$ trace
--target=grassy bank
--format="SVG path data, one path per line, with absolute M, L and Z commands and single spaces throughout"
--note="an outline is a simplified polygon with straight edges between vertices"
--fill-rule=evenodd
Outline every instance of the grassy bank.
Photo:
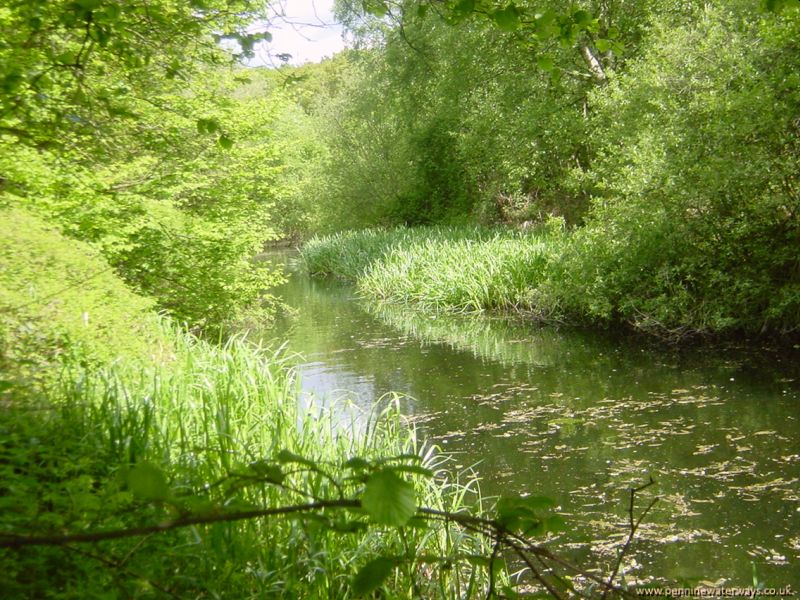
M 311 239 L 301 251 L 310 273 L 338 276 L 353 281 L 364 296 L 429 311 L 461 312 L 517 311 L 541 320 L 609 326 L 616 324 L 675 341 L 689 336 L 766 335 L 791 339 L 800 328 L 799 297 L 789 271 L 784 279 L 776 278 L 769 255 L 753 255 L 734 266 L 728 253 L 714 254 L 714 239 L 705 237 L 694 240 L 655 210 L 648 212 L 648 228 L 638 226 L 636 219 L 622 228 L 612 219 L 593 221 L 581 228 L 566 231 L 558 219 L 532 231 L 498 230 L 455 227 L 355 231 Z M 728 236 L 716 244 L 735 244 Z
M 537 284 L 546 278 L 545 270 L 559 248 L 560 232 L 557 228 L 543 229 L 534 233 L 463 227 L 436 227 L 415 229 L 369 230 L 311 239 L 303 248 L 303 257 L 311 274 L 328 274 L 354 281 L 365 295 L 396 303 L 411 304 L 432 311 L 470 312 L 511 309 L 530 311 L 543 307 L 535 301 L 533 291 Z
M 0 587 L 7 598 L 84 598 L 105 597 L 346 598 L 358 595 L 357 574 L 377 556 L 385 556 L 379 581 L 389 597 L 465 597 L 482 588 L 487 572 L 454 557 L 485 554 L 484 543 L 462 529 L 431 523 L 421 527 L 396 528 L 397 516 L 390 514 L 377 524 L 370 508 L 356 510 L 359 498 L 379 483 L 404 499 L 403 512 L 418 505 L 440 510 L 457 510 L 476 498 L 465 486 L 441 478 L 441 458 L 423 448 L 396 412 L 363 416 L 357 430 L 330 412 L 301 409 L 296 381 L 286 356 L 235 338 L 222 347 L 197 339 L 151 312 L 151 303 L 129 291 L 90 247 L 68 239 L 24 211 L 3 211 L 13 225 L 1 232 L 3 292 L 0 299 L 3 328 L 0 386 L 0 543 Z M 318 502 L 333 504 L 326 509 L 291 510 L 288 517 L 254 518 L 235 517 Z M 421 555 L 448 558 L 424 566 L 410 558 Z M 89 544 L 69 540 L 82 535 L 100 535 L 101 541 Z M 13 546 L 18 540 L 41 539 L 44 544 Z M 374 510 L 392 505 L 391 495 Z

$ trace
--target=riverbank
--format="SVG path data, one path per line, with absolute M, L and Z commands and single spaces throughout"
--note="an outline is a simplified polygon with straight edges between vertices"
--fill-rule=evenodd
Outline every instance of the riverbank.
M 756 264 L 742 265 L 737 271 L 721 272 L 722 258 L 717 265 L 710 256 L 700 263 L 693 248 L 658 247 L 655 241 L 634 236 L 617 239 L 597 224 L 570 231 L 556 218 L 541 227 L 527 231 L 470 227 L 429 227 L 362 230 L 312 238 L 302 247 L 302 256 L 310 274 L 330 275 L 354 282 L 363 296 L 434 312 L 469 313 L 487 311 L 516 312 L 543 322 L 562 322 L 605 327 L 616 325 L 674 342 L 698 337 L 721 338 L 743 335 L 792 341 L 800 325 L 790 282 L 777 285 L 769 297 L 769 275 L 765 270 L 755 282 Z
M 6 597 L 79 598 L 99 596 L 113 590 L 125 597 L 354 597 L 360 588 L 353 577 L 377 556 L 402 556 L 370 580 L 403 597 L 408 589 L 422 589 L 426 597 L 458 597 L 483 585 L 486 571 L 459 560 L 455 568 L 430 567 L 424 577 L 404 564 L 414 552 L 436 556 L 485 553 L 480 539 L 434 523 L 424 528 L 394 529 L 394 514 L 376 526 L 369 511 L 336 510 L 336 502 L 349 507 L 377 475 L 404 499 L 403 514 L 420 506 L 455 512 L 476 495 L 442 475 L 440 457 L 425 449 L 396 410 L 364 415 L 358 432 L 350 432 L 335 412 L 302 403 L 290 356 L 234 338 L 221 346 L 198 339 L 155 313 L 152 302 L 128 289 L 93 247 L 67 238 L 26 211 L 3 209 L 6 226 L 0 233 L 0 314 L 3 319 L 0 388 L 0 496 L 4 505 L 0 522 L 0 577 Z M 330 509 L 287 509 L 288 518 L 269 517 L 270 511 L 329 501 Z M 81 536 L 99 536 L 97 544 L 80 543 Z M 393 509 L 394 498 L 384 498 L 382 508 Z
M 724 585 L 752 585 L 753 567 L 768 587 L 800 583 L 791 562 L 797 558 L 794 516 L 800 449 L 797 443 L 798 353 L 776 348 L 762 354 L 754 344 L 699 344 L 668 346 L 646 338 L 589 328 L 540 326 L 524 318 L 489 314 L 456 314 L 425 312 L 414 307 L 359 298 L 353 285 L 334 277 L 311 277 L 295 250 L 273 253 L 272 264 L 286 264 L 287 282 L 274 292 L 295 311 L 278 317 L 273 332 L 304 356 L 298 366 L 304 394 L 336 398 L 349 389 L 361 407 L 379 404 L 389 392 L 401 392 L 400 409 L 416 423 L 421 436 L 452 453 L 454 469 L 476 465 L 484 494 L 548 495 L 559 503 L 559 514 L 568 515 L 568 530 L 547 544 L 579 564 L 613 564 L 623 540 L 619 536 L 626 520 L 627 489 L 642 484 L 650 474 L 659 483 L 650 490 L 661 499 L 648 515 L 636 540 L 627 578 L 653 576 L 666 586 L 676 582 L 725 581 Z

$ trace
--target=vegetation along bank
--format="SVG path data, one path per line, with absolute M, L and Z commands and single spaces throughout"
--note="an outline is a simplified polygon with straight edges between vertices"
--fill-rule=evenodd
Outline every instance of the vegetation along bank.
M 7 597 L 81 598 L 220 597 L 511 597 L 534 588 L 557 598 L 577 593 L 623 593 L 616 578 L 623 558 L 602 577 L 565 562 L 532 541 L 566 526 L 545 497 L 503 498 L 485 507 L 472 482 L 444 477 L 441 461 L 394 412 L 366 417 L 350 431 L 329 412 L 306 414 L 286 355 L 250 343 L 232 333 L 269 322 L 279 303 L 270 293 L 284 279 L 279 269 L 253 259 L 268 241 L 305 239 L 304 256 L 311 271 L 351 278 L 369 296 L 441 311 L 519 310 L 543 319 L 626 324 L 675 339 L 694 333 L 751 333 L 786 338 L 800 328 L 800 75 L 798 2 L 565 2 L 539 6 L 531 2 L 399 0 L 338 1 L 335 12 L 351 38 L 351 48 L 317 65 L 248 68 L 276 17 L 276 4 L 258 0 L 34 0 L 0 5 L 0 373 L 0 588 Z

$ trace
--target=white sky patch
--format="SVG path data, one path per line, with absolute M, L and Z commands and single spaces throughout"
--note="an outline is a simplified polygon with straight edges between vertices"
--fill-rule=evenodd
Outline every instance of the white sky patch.
M 333 15 L 333 0 L 279 0 L 273 4 L 274 17 L 267 29 L 272 35 L 272 41 L 259 43 L 255 49 L 255 57 L 248 62 L 248 66 L 278 66 L 282 64 L 281 55 L 290 55 L 289 64 L 297 65 L 312 62 L 317 62 L 338 52 L 346 46 L 342 36 L 342 27 L 335 22 Z

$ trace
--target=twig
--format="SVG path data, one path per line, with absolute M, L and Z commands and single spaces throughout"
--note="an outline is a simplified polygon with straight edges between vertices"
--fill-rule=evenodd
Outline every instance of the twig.
M 57 536 L 20 536 L 8 533 L 0 533 L 0 548 L 19 548 L 27 546 L 62 546 L 73 543 L 99 542 L 108 540 L 135 537 L 197 525 L 239 521 L 272 516 L 311 512 L 328 508 L 358 508 L 362 504 L 357 500 L 338 500 L 336 501 L 325 501 L 267 509 L 259 509 L 255 510 L 187 517 L 166 521 L 159 524 L 123 529 Z
M 499 553 L 501 545 L 501 539 L 498 537 L 495 542 L 491 556 L 488 568 L 489 584 L 486 597 L 486 600 L 490 600 L 495 592 L 495 561 Z
M 629 524 L 630 530 L 626 541 L 621 550 L 615 566 L 608 580 L 602 596 L 600 600 L 605 600 L 607 596 L 609 589 L 613 586 L 613 582 L 619 572 L 624 557 L 629 549 L 638 528 L 644 518 L 659 499 L 658 496 L 654 498 L 640 516 L 638 520 L 635 520 L 634 513 L 636 493 L 640 492 L 656 483 L 651 476 L 648 482 L 636 488 L 631 488 L 628 512 L 629 516 Z

